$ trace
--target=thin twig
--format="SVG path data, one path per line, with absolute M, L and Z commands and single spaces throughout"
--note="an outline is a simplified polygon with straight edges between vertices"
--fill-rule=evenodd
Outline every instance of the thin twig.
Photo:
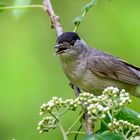
M 92 6 L 93 8 L 94 3 L 95 5 L 97 0 L 90 0 L 90 2 L 84 6 L 82 12 L 81 16 L 79 16 L 76 18 L 75 19 L 74 21 L 73 21 L 75 25 L 74 32 L 76 32 L 78 28 L 86 14 L 89 10 Z
M 79 22 L 75 25 L 74 32 L 76 32 L 81 22 Z M 86 15 L 87 11 L 84 11 L 81 16 L 81 19 Z
M 17 9 L 21 9 L 34 8 L 42 8 L 43 10 L 44 6 L 42 5 L 21 5 L 23 6 L 19 5 L 21 6 L 12 6 L 0 7 L 0 10 L 8 10 Z
M 86 133 L 87 132 L 75 131 L 70 131 L 69 134 L 80 134 L 85 135 Z
M 61 35 L 63 33 L 63 29 L 60 23 L 60 20 L 58 16 L 56 16 L 51 3 L 50 0 L 44 0 L 44 9 L 47 13 L 50 19 L 51 23 L 51 27 L 54 29 L 55 29 L 57 36 L 57 37 Z

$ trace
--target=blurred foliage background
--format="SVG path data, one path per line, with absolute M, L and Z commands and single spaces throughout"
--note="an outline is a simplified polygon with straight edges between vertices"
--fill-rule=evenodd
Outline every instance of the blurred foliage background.
M 12 16 L 12 12 L 9 9 L 0 15 L 0 89 L 0 140 L 9 140 L 13 138 L 17 140 L 27 140 L 31 139 L 38 140 L 43 140 L 47 139 L 60 140 L 62 139 L 61 135 L 58 130 L 48 133 L 40 135 L 36 129 L 38 121 L 40 120 L 39 112 L 39 108 L 42 103 L 48 101 L 53 96 L 57 96 L 65 98 L 74 98 L 73 92 L 68 85 L 69 82 L 65 76 L 61 68 L 58 57 L 53 57 L 54 50 L 53 46 L 55 45 L 56 39 L 55 32 L 50 27 L 49 19 L 44 11 L 40 9 L 29 9 L 24 15 L 17 19 Z M 78 31 L 79 35 L 90 45 L 124 59 L 136 65 L 140 66 L 140 0 L 98 0 L 97 4 L 88 12 Z M 73 19 L 80 14 L 81 9 L 89 0 L 52 0 L 52 3 L 56 12 L 60 17 L 65 31 L 72 31 L 74 27 L 72 23 Z M 133 102 L 129 107 L 139 112 L 140 112 L 139 103 L 140 100 L 133 97 Z M 66 117 L 65 126 L 68 128 L 73 119 L 77 115 L 73 114 Z M 8 5 L 13 5 L 14 0 L 2 0 Z M 43 0 L 33 0 L 32 4 L 41 4 Z

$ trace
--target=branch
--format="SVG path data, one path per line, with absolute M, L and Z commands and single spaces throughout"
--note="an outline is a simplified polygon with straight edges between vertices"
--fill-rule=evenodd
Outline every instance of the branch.
M 62 26 L 61 26 L 59 17 L 55 15 L 53 8 L 51 4 L 50 0 L 44 0 L 44 9 L 47 13 L 50 19 L 51 23 L 51 28 L 55 29 L 57 36 L 58 37 L 59 36 L 64 32 Z
M 86 112 L 84 115 L 84 120 L 82 124 L 85 129 L 87 134 L 92 134 L 93 132 L 93 126 L 92 128 L 93 125 L 91 120 L 88 114 Z M 70 84 L 74 91 L 76 97 L 78 97 L 81 92 L 79 88 L 75 85 L 71 83 Z M 83 108 L 84 108 L 84 104 L 82 103 Z
M 58 16 L 56 16 L 51 3 L 50 0 L 44 0 L 44 9 L 47 13 L 50 19 L 51 23 L 51 27 L 54 29 L 55 29 L 57 36 L 57 37 L 61 35 L 64 31 L 60 23 L 60 20 Z M 85 127 L 87 134 L 91 134 L 92 133 L 91 130 L 92 132 L 91 122 L 89 122 L 89 118 L 86 114 L 85 116 L 85 122 L 83 124 L 84 128 Z M 74 84 L 74 91 L 76 96 L 78 96 L 80 92 L 79 88 L 77 88 Z
M 44 8 L 44 6 L 42 5 L 18 5 L 16 6 L 10 6 L 0 7 L 0 10 L 8 10 L 17 9 L 21 9 L 34 8 Z
M 93 7 L 94 3 L 95 5 L 97 0 L 90 0 L 90 2 L 84 6 L 82 10 L 82 14 L 74 19 L 73 23 L 75 24 L 74 32 L 76 32 L 78 28 L 84 17 L 90 8 Z
M 82 124 L 85 129 L 87 134 L 92 134 L 93 133 L 92 124 L 92 123 L 87 113 L 85 113 L 84 116 L 84 120 Z M 81 92 L 79 88 L 75 85 L 71 83 L 70 84 L 70 85 L 74 91 L 76 97 L 78 97 Z M 82 106 L 84 109 L 84 105 L 82 102 Z
M 93 134 L 93 130 L 94 126 L 92 121 L 88 114 L 86 113 L 85 112 L 84 119 L 83 123 L 82 123 L 84 127 L 86 130 L 86 132 L 88 135 Z

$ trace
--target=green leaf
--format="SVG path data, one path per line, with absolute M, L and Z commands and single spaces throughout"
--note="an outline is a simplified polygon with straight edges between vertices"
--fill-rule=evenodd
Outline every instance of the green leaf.
M 0 2 L 0 13 L 4 11 L 5 10 L 1 8 L 5 7 L 5 3 L 4 2 Z
M 124 108 L 123 107 L 115 117 L 117 120 L 125 120 L 133 124 L 138 125 L 140 126 L 140 118 L 137 117 L 140 115 L 140 114 L 135 111 L 125 107 Z M 100 131 L 102 131 L 102 132 L 106 130 L 107 130 L 106 125 L 105 126 L 102 122 Z M 110 118 L 108 116 L 103 120 L 108 124 L 110 122 Z
M 74 32 L 76 32 L 76 31 L 83 19 L 88 10 L 95 4 L 96 4 L 96 0 L 91 0 L 90 2 L 83 7 L 82 11 L 82 15 L 75 18 L 73 22 L 75 25 Z
M 82 23 L 80 22 L 84 19 L 83 18 L 82 16 L 79 16 L 75 18 L 73 22 L 76 26 L 77 25 L 80 23 Z
M 82 12 L 87 11 L 95 4 L 96 4 L 96 0 L 91 0 L 90 2 L 83 7 Z
M 135 111 L 128 108 L 124 108 L 117 114 L 116 118 L 120 120 L 123 119 L 121 120 L 126 120 L 130 122 L 131 123 L 132 123 L 136 125 L 140 125 L 140 118 L 137 117 L 140 115 L 140 114 L 136 112 Z
M 26 5 L 30 5 L 32 0 L 15 0 L 14 2 L 14 6 L 21 6 Z M 13 15 L 17 18 L 21 16 L 24 12 L 26 12 L 27 9 L 26 8 L 24 9 L 17 9 L 13 10 Z
M 101 128 L 101 121 L 99 119 L 93 122 L 95 123 L 93 124 L 94 126 L 94 133 L 100 130 Z
M 82 140 L 125 140 L 125 139 L 122 135 L 113 133 L 109 131 L 106 131 L 101 134 L 88 135 L 83 138 Z

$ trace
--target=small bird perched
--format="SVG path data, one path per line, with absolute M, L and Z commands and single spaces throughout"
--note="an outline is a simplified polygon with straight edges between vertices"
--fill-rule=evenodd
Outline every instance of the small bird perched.
M 80 89 L 86 92 L 92 93 L 96 95 L 98 95 L 105 88 L 109 86 L 117 87 L 120 89 L 125 89 L 131 93 L 131 94 L 140 98 L 140 92 L 138 92 L 137 88 L 140 84 L 140 68 L 128 63 L 125 61 L 111 55 L 90 47 L 79 37 L 77 33 L 73 32 L 66 32 L 61 35 L 57 38 L 56 52 L 59 56 L 63 67 L 64 72 L 71 83 L 75 85 Z

